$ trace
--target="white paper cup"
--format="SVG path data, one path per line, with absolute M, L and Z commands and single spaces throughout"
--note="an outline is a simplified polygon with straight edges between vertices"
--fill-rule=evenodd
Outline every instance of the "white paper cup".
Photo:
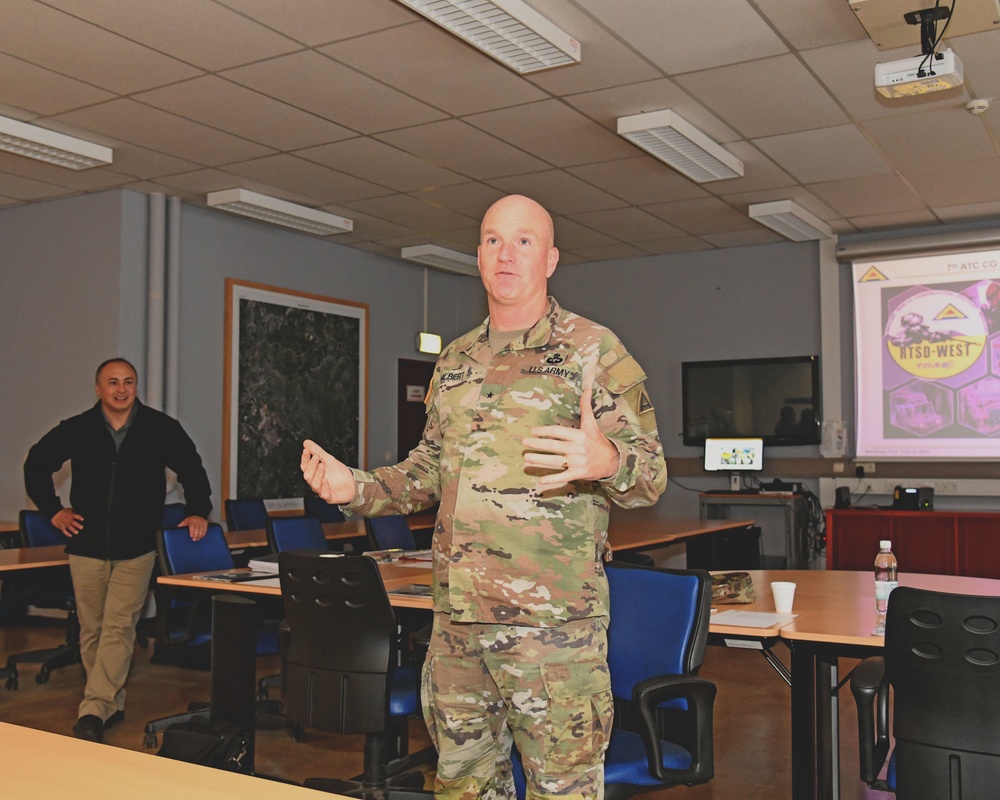
M 788 613 L 792 611 L 794 594 L 797 585 L 793 582 L 776 581 L 770 584 L 776 612 L 781 613 Z

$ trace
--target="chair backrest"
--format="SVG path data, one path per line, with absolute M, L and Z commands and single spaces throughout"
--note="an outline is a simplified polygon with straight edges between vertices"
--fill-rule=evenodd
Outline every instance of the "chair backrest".
M 197 541 L 192 540 L 188 528 L 168 528 L 157 533 L 157 549 L 161 572 L 167 575 L 234 569 L 234 561 L 221 526 L 217 523 L 209 523 L 206 534 L 203 538 Z
M 345 521 L 346 517 L 337 505 L 328 503 L 321 498 L 315 495 L 308 495 L 303 498 L 304 513 L 308 516 L 315 517 L 324 523 Z
M 19 527 L 22 547 L 32 547 L 56 545 L 65 545 L 69 539 L 52 524 L 51 520 L 47 518 L 40 512 L 36 510 L 20 510 L 19 515 Z
M 609 582 L 611 611 L 608 635 L 609 664 L 613 695 L 624 700 L 631 700 L 633 687 L 639 682 L 652 676 L 669 674 L 696 675 L 703 661 L 707 641 L 711 604 L 711 576 L 702 570 L 672 570 L 611 563 L 606 570 Z
M 391 549 L 416 550 L 415 538 L 404 517 L 400 515 L 390 515 L 365 519 L 366 527 L 375 549 Z
M 305 726 L 342 733 L 367 733 L 384 730 L 388 720 L 389 676 L 396 652 L 396 620 L 375 560 L 364 556 L 321 555 L 284 552 L 278 557 L 281 591 L 290 633 L 285 660 L 285 713 Z
M 888 606 L 885 642 L 885 672 L 893 691 L 893 735 L 895 739 L 896 790 L 901 797 L 994 797 L 1000 778 L 1000 598 L 951 594 L 900 586 L 891 593 Z M 959 792 L 950 792 L 956 785 L 961 787 Z
M 161 520 L 161 529 L 178 527 L 183 520 L 187 518 L 187 516 L 184 504 L 178 502 L 174 503 L 165 504 Z
M 290 550 L 327 550 L 327 542 L 319 519 L 311 516 L 298 516 L 296 517 L 276 517 L 268 519 L 267 532 L 268 542 L 273 553 L 278 553 Z
M 264 530 L 267 524 L 268 516 L 267 510 L 263 499 L 257 498 L 244 498 L 242 499 L 228 499 L 224 502 L 227 526 L 230 531 L 240 530 Z

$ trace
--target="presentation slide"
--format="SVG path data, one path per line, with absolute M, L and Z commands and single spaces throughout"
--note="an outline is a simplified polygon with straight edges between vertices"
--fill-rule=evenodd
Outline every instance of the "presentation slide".
M 857 456 L 888 459 L 965 460 L 1000 458 L 1000 250 L 987 251 L 882 261 L 854 262 Z

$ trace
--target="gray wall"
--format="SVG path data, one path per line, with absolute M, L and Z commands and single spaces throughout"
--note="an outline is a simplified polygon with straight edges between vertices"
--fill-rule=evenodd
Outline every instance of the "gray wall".
M 29 446 L 55 423 L 95 403 L 93 372 L 99 362 L 113 353 L 135 358 L 144 350 L 131 347 L 130 325 L 122 321 L 122 259 L 123 195 L 115 191 L 16 207 L 0 212 L 0 272 L 3 288 L 0 299 L 0 406 L 4 422 L 0 429 L 0 455 L 4 467 L 0 476 L 0 519 L 11 522 L 26 504 L 21 469 Z M 64 488 L 68 470 L 59 474 L 58 483 Z M 142 228 L 141 223 L 128 219 L 135 228 Z
M 551 290 L 564 307 L 612 327 L 648 374 L 647 388 L 654 404 L 660 433 L 667 457 L 699 457 L 702 449 L 682 445 L 680 366 L 682 361 L 820 353 L 818 253 L 816 243 L 777 244 L 559 267 L 551 280 Z M 698 516 L 697 492 L 712 488 L 728 488 L 728 474 L 718 477 L 673 479 L 659 504 L 647 513 L 661 518 Z M 817 447 L 781 447 L 781 457 L 817 457 Z
M 30 507 L 23 488 L 21 467 L 29 446 L 61 419 L 82 411 L 94 402 L 93 369 L 109 355 L 125 355 L 144 373 L 146 340 L 147 195 L 128 191 L 114 191 L 0 210 L 0 263 L 5 287 L 0 299 L 0 366 L 5 379 L 0 387 L 0 406 L 6 423 L 0 429 L 0 453 L 6 466 L 0 478 L 0 520 L 14 520 L 20 508 Z M 414 349 L 414 334 L 423 327 L 424 268 L 216 211 L 183 204 L 181 216 L 181 274 L 179 418 L 197 444 L 212 483 L 217 519 L 221 498 L 224 284 L 227 277 L 369 304 L 369 466 L 381 465 L 396 450 L 396 360 L 422 357 Z M 447 340 L 472 327 L 487 314 L 478 279 L 429 271 L 429 327 Z M 61 495 L 66 495 L 68 469 L 58 475 Z
M 10 520 L 26 505 L 20 467 L 28 447 L 60 419 L 80 411 L 93 401 L 92 372 L 98 362 L 113 352 L 132 358 L 142 372 L 145 366 L 147 196 L 136 192 L 115 191 L 0 211 L 0 250 L 6 287 L 0 308 L 4 385 L 2 406 L 7 423 L 0 434 L 6 468 L 0 481 L 0 519 Z M 820 352 L 818 268 L 815 244 L 784 244 L 559 267 L 550 289 L 565 307 L 613 327 L 646 370 L 667 455 L 693 458 L 699 453 L 680 444 L 680 363 L 685 360 Z M 202 452 L 217 501 L 221 494 L 224 289 L 226 277 L 369 304 L 369 466 L 387 463 L 395 449 L 396 366 L 398 358 L 416 358 L 413 337 L 423 325 L 424 268 L 209 209 L 181 206 L 180 367 L 178 416 Z M 487 313 L 480 281 L 429 270 L 429 327 L 447 341 L 477 324 Z M 723 479 L 691 479 L 673 485 L 651 514 L 666 517 L 697 515 L 696 491 L 716 485 Z

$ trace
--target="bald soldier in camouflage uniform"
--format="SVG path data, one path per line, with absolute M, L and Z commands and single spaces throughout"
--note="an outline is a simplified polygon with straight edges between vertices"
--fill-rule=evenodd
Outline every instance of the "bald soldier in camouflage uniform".
M 369 471 L 350 470 L 311 441 L 305 443 L 301 469 L 317 494 L 362 515 L 409 514 L 441 501 L 433 541 L 434 627 L 424 674 L 424 714 L 439 754 L 435 793 L 446 798 L 514 797 L 509 756 L 512 737 L 522 755 L 530 797 L 599 798 L 603 793 L 603 756 L 612 715 L 607 657 L 608 587 L 604 572 L 609 500 L 627 508 L 654 503 L 665 487 L 666 469 L 643 371 L 610 330 L 562 309 L 545 291 L 558 259 L 549 215 L 534 201 L 514 195 L 498 201 L 484 216 L 478 259 L 490 306 L 490 319 L 446 348 L 437 363 L 427 402 L 428 420 L 422 441 L 402 463 Z

